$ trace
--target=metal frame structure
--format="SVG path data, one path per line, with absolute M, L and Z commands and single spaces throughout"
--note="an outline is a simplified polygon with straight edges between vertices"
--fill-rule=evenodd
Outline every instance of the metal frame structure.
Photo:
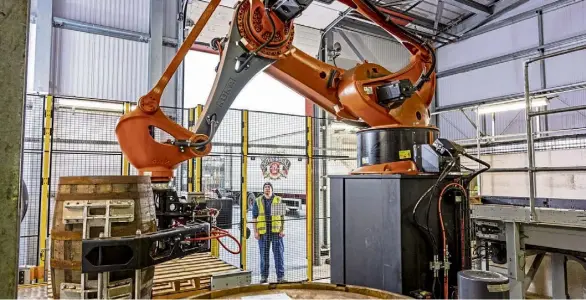
M 529 66 L 532 63 L 542 61 L 546 59 L 559 56 L 578 51 L 586 50 L 586 45 L 579 46 L 560 51 L 553 52 L 539 57 L 528 60 L 524 63 L 525 103 L 526 116 L 527 140 L 528 173 L 529 179 L 529 198 L 530 220 L 537 221 L 537 216 L 535 210 L 536 184 L 535 172 L 540 170 L 535 169 L 535 158 L 534 139 L 533 122 L 532 118 L 537 116 L 558 113 L 582 110 L 586 109 L 586 105 L 557 109 L 533 112 L 531 108 L 531 100 L 532 94 L 530 91 Z
M 582 207 L 569 207 L 567 203 L 560 207 L 546 207 L 540 202 L 537 206 L 535 174 L 539 172 L 567 172 L 586 171 L 586 166 L 552 167 L 537 167 L 535 161 L 535 150 L 544 148 L 547 141 L 578 133 L 586 133 L 586 128 L 578 128 L 550 130 L 539 121 L 534 122 L 536 118 L 552 114 L 585 110 L 586 105 L 580 105 L 555 109 L 535 110 L 531 109 L 531 100 L 536 97 L 586 89 L 586 82 L 582 82 L 560 87 L 544 88 L 545 81 L 540 82 L 542 90 L 530 91 L 529 82 L 529 66 L 534 63 L 540 63 L 542 68 L 546 59 L 578 51 L 586 51 L 586 44 L 546 54 L 543 53 L 524 62 L 523 66 L 524 76 L 524 94 L 515 97 L 515 101 L 524 101 L 526 119 L 525 124 L 526 132 L 516 134 L 496 135 L 494 120 L 490 129 L 482 128 L 480 114 L 476 114 L 476 120 L 467 119 L 475 129 L 476 137 L 455 141 L 477 151 L 477 155 L 491 154 L 483 152 L 483 146 L 501 142 L 510 142 L 520 146 L 527 145 L 527 167 L 517 168 L 493 168 L 487 172 L 508 172 L 527 173 L 529 180 L 529 197 L 512 202 L 527 202 L 527 206 L 492 204 L 476 205 L 472 207 L 472 219 L 483 221 L 493 221 L 502 223 L 507 247 L 507 274 L 510 279 L 511 298 L 523 298 L 535 275 L 545 252 L 528 251 L 526 246 L 541 247 L 551 253 L 552 261 L 551 266 L 552 290 L 553 298 L 567 298 L 568 293 L 566 269 L 567 259 L 575 259 L 570 253 L 586 253 L 586 223 L 584 219 L 586 212 Z M 439 116 L 444 113 L 469 110 L 477 112 L 483 103 L 475 103 L 464 107 L 445 109 L 432 114 Z M 528 273 L 525 272 L 525 258 L 532 255 L 537 255 Z M 490 102 L 491 104 L 504 103 L 511 100 L 500 101 Z M 495 120 L 494 112 L 490 117 Z
M 436 1 L 414 0 L 401 1 L 379 0 L 374 1 L 381 11 L 391 17 L 410 23 L 405 29 L 430 40 L 441 46 L 466 38 L 479 27 L 491 21 L 509 11 L 527 2 L 529 0 L 504 0 L 493 2 L 487 1 L 461 0 L 442 0 Z M 349 9 L 342 13 L 322 31 L 326 34 L 332 27 L 366 33 L 370 33 L 385 37 L 389 37 L 385 32 L 358 14 Z M 434 19 L 427 18 L 429 14 L 434 14 Z M 445 17 L 448 13 L 454 17 Z M 447 22 L 442 21 L 447 18 Z

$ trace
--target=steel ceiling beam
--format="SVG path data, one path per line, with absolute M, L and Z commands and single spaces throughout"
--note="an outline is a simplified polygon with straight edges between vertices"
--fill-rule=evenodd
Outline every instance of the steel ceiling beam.
M 407 27 L 403 27 L 404 30 L 411 33 L 417 34 L 427 39 L 436 38 L 436 41 L 442 44 L 444 44 L 454 40 L 447 37 L 436 35 L 432 32 L 427 32 L 413 28 Z M 377 24 L 365 18 L 359 14 L 350 14 L 347 18 L 347 20 L 352 20 L 369 25 L 376 28 L 381 28 Z M 390 34 L 384 30 L 380 29 L 388 36 L 390 36 Z M 429 30 L 433 30 L 433 28 L 425 28 Z
M 415 25 L 425 26 L 425 27 L 429 28 L 433 28 L 435 22 L 434 21 L 415 14 L 399 10 L 395 8 L 391 7 L 388 7 L 384 9 L 398 14 L 404 15 L 407 18 L 409 18 L 411 22 Z M 439 28 L 442 29 L 446 28 L 446 24 L 440 23 Z
M 446 2 L 452 5 L 466 10 L 475 14 L 480 15 L 487 16 L 492 14 L 492 8 L 488 6 L 481 4 L 471 0 L 443 0 Z
M 438 0 L 437 3 L 437 7 L 435 19 L 434 28 L 435 32 L 437 33 L 439 28 L 439 24 L 441 20 L 444 6 L 444 1 L 442 0 Z
M 507 12 L 512 10 L 529 1 L 527 0 L 501 0 L 492 5 L 492 14 L 488 15 L 477 14 L 473 15 L 462 22 L 458 24 L 448 31 L 451 33 L 461 36 L 493 20 L 501 16 Z
M 357 47 L 354 44 L 349 38 L 344 31 L 338 31 L 338 33 L 350 48 L 359 60 L 359 61 L 363 62 L 365 61 L 365 57 L 363 56 L 361 51 L 359 51 Z

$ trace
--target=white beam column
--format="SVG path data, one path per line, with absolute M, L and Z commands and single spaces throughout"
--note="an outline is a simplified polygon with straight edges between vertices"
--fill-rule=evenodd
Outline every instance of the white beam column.
M 149 89 L 154 86 L 162 74 L 163 70 L 163 20 L 164 18 L 163 13 L 164 5 L 163 0 L 150 0 L 150 30 L 149 53 L 149 75 L 148 79 L 149 85 Z
M 43 94 L 49 94 L 52 92 L 51 79 L 52 42 L 53 40 L 52 36 L 53 28 L 52 24 L 53 14 L 53 0 L 45 0 L 37 2 L 36 22 L 35 31 L 34 60 L 34 73 L 28 75 L 33 77 L 33 91 Z

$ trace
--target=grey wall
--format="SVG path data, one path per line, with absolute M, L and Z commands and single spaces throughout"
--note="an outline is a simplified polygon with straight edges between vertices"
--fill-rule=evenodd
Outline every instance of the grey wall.
M 358 63 L 363 62 L 362 59 L 370 62 L 379 64 L 386 68 L 390 71 L 395 72 L 406 66 L 409 62 L 410 54 L 403 46 L 394 40 L 384 39 L 360 33 L 337 29 L 333 33 L 334 42 L 339 42 L 342 48 L 340 55 L 336 60 L 336 66 L 347 69 L 352 68 Z
M 506 13 L 477 30 L 461 41 L 438 49 L 438 86 L 436 106 L 439 110 L 456 106 L 463 106 L 481 102 L 521 96 L 524 90 L 523 69 L 523 62 L 529 58 L 540 55 L 539 46 L 544 46 L 546 53 L 562 48 L 586 43 L 586 1 L 532 0 Z M 563 86 L 569 84 L 586 81 L 586 71 L 578 65 L 586 63 L 586 50 L 568 55 L 546 60 L 543 73 L 538 62 L 530 66 L 529 74 L 531 90 Z M 498 114 L 495 123 L 497 134 L 524 132 L 524 113 L 508 112 Z M 449 118 L 439 117 L 439 128 L 450 132 L 443 136 L 457 138 L 464 135 L 455 128 L 467 131 L 470 125 L 461 113 L 450 113 Z M 586 125 L 583 114 L 575 113 L 547 116 L 548 125 L 550 129 L 572 128 Z M 559 95 L 559 98 L 551 101 L 549 108 L 557 108 L 585 103 L 586 94 L 583 90 Z M 492 123 L 490 119 L 485 121 L 489 128 Z M 471 112 L 471 117 L 475 120 L 475 115 Z M 542 10 L 542 18 L 538 15 Z

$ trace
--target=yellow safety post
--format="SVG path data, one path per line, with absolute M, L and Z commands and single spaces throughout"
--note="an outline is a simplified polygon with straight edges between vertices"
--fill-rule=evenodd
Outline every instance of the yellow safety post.
M 123 154 L 122 165 L 122 175 L 124 176 L 128 176 L 130 173 L 130 164 L 126 156 L 126 155 Z M 124 114 L 129 113 L 131 109 L 131 105 L 129 102 L 125 102 L 124 104 L 123 111 Z
M 306 117 L 306 130 L 307 134 L 306 143 L 307 158 L 306 183 L 306 240 L 307 272 L 308 281 L 312 282 L 313 278 L 313 212 L 314 214 L 313 207 L 313 138 L 312 117 Z
M 42 177 L 41 196 L 39 226 L 39 242 L 38 246 L 39 252 L 39 266 L 43 274 L 46 260 L 46 255 L 49 220 L 49 205 L 51 164 L 52 137 L 53 133 L 53 123 L 52 112 L 53 114 L 53 96 L 49 95 L 45 99 L 44 130 L 42 152 L 42 169 L 41 173 Z M 44 282 L 44 275 L 39 277 L 39 282 Z
M 241 150 L 242 154 L 241 171 L 241 235 L 240 239 L 241 243 L 240 264 L 241 269 L 246 270 L 247 266 L 247 235 L 246 237 L 247 229 L 248 198 L 247 195 L 247 184 L 248 146 L 248 111 L 243 109 L 242 114 L 242 137 Z
M 188 162 L 188 192 L 194 192 L 195 184 L 194 163 L 195 159 L 189 159 Z M 188 129 L 193 132 L 195 131 L 195 109 L 191 107 L 188 111 Z
M 195 179 L 194 177 L 195 185 L 195 192 L 202 192 L 202 159 L 203 158 L 199 157 L 195 159 Z M 196 121 L 200 116 L 202 112 L 203 108 L 203 106 L 202 105 L 198 105 L 196 108 Z

